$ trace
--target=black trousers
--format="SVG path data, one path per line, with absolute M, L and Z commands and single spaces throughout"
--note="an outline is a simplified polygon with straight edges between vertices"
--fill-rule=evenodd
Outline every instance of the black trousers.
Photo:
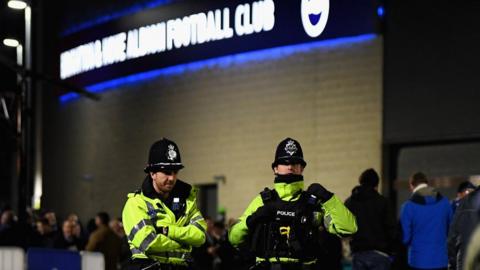
M 150 259 L 130 259 L 130 261 L 121 269 L 124 270 L 189 270 L 191 269 L 187 266 L 176 265 L 168 264 L 163 264 Z

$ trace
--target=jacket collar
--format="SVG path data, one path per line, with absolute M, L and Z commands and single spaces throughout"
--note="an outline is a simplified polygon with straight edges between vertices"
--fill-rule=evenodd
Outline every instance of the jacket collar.
M 177 179 L 176 183 L 172 191 L 169 195 L 169 198 L 176 197 L 184 198 L 185 199 L 189 197 L 190 192 L 192 188 L 192 186 L 186 183 L 179 179 Z M 163 200 L 160 195 L 156 192 L 153 186 L 152 178 L 148 175 L 147 175 L 144 181 L 143 181 L 141 189 L 143 194 L 144 195 L 149 198 L 154 199 L 158 199 Z
M 303 189 L 304 187 L 304 181 L 296 181 L 298 182 L 286 183 L 282 183 L 282 182 L 274 184 L 274 187 L 281 199 L 291 199 L 297 197 Z
M 416 193 L 418 191 L 423 188 L 428 187 L 428 185 L 424 183 L 422 183 L 418 185 L 413 189 L 412 193 Z
M 424 185 L 424 186 L 419 188 L 417 187 L 412 194 L 410 198 L 411 201 L 418 204 L 426 205 L 430 204 L 434 204 L 440 201 L 443 197 L 436 189 L 425 184 Z

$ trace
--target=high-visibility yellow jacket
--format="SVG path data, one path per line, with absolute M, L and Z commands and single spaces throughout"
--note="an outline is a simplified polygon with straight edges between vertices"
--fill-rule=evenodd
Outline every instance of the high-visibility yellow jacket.
M 202 245 L 205 241 L 206 223 L 196 205 L 196 189 L 181 180 L 177 180 L 175 187 L 170 194 L 168 199 L 163 201 L 159 198 L 153 187 L 151 178 L 147 176 L 140 191 L 128 194 L 128 198 L 123 210 L 122 219 L 132 255 L 132 258 L 149 258 L 157 261 L 161 263 L 186 265 L 191 260 L 190 253 L 193 245 L 195 247 Z M 167 236 L 163 234 L 165 226 L 168 230 Z
M 354 216 L 334 194 L 329 200 L 319 206 L 320 211 L 317 218 L 324 221 L 323 223 L 328 232 L 341 236 L 355 233 L 357 230 L 356 220 Z M 260 207 L 264 205 L 261 196 L 257 195 L 249 205 L 243 214 L 239 219 L 236 224 L 231 227 L 228 234 L 229 240 L 232 245 L 237 247 L 246 241 L 246 239 L 249 233 L 246 223 L 246 219 Z M 274 188 L 277 192 L 280 198 L 285 201 L 294 201 L 299 199 L 305 183 L 301 181 L 291 183 L 275 183 Z M 290 258 L 276 258 L 257 258 L 257 261 L 267 260 L 271 262 L 298 262 L 298 259 Z

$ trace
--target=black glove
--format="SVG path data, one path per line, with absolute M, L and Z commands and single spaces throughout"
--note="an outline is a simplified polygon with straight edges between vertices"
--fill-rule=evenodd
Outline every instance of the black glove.
M 262 205 L 264 206 L 259 207 L 256 211 L 249 216 L 247 217 L 246 222 L 248 228 L 251 229 L 255 227 L 257 225 L 262 222 L 265 222 L 275 217 L 275 211 L 272 207 L 267 205 Z
M 313 183 L 308 187 L 307 192 L 315 196 L 319 199 L 321 203 L 323 203 L 329 200 L 333 195 L 334 194 L 330 192 L 321 185 L 317 183 Z

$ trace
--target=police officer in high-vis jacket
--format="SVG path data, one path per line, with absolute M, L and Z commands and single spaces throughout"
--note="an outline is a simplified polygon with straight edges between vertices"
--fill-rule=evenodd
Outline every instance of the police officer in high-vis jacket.
M 140 190 L 129 194 L 122 215 L 122 219 L 132 255 L 132 259 L 129 264 L 127 269 L 148 269 L 152 270 L 159 269 L 189 269 L 191 262 L 190 252 L 192 248 L 202 245 L 205 240 L 206 223 L 196 205 L 196 188 L 176 178 L 178 173 L 183 167 L 178 147 L 173 141 L 163 138 L 152 145 L 149 152 L 148 163 L 145 169 L 146 176 Z
M 274 189 L 265 188 L 250 204 L 234 226 L 229 230 L 229 240 L 234 246 L 238 247 L 244 244 L 257 256 L 255 269 L 314 269 L 316 263 L 321 267 L 322 261 L 315 262 L 320 249 L 328 249 L 328 246 L 322 246 L 319 235 L 322 230 L 340 236 L 356 233 L 357 227 L 355 218 L 352 214 L 336 196 L 317 183 L 311 185 L 304 191 L 303 171 L 306 165 L 300 144 L 295 139 L 285 138 L 277 147 L 272 168 L 275 174 Z

